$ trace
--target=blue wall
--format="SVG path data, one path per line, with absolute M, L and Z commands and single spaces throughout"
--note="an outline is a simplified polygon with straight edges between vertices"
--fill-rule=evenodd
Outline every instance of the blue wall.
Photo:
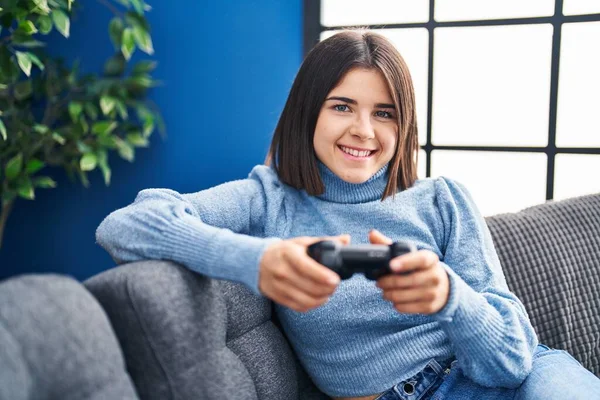
M 36 190 L 36 201 L 19 200 L 8 221 L 3 247 L 0 251 L 0 278 L 22 273 L 53 272 L 69 274 L 81 280 L 114 266 L 110 256 L 95 243 L 95 230 L 103 218 L 112 211 L 131 203 L 141 189 L 153 187 L 167 187 L 182 192 L 194 192 L 230 180 L 246 177 L 253 166 L 263 162 L 273 131 L 302 58 L 302 8 L 300 0 L 269 0 L 255 1 L 233 0 L 226 2 L 190 0 L 150 0 L 153 10 L 148 14 L 158 65 L 154 77 L 164 82 L 164 86 L 154 89 L 151 96 L 161 109 L 167 126 L 167 138 L 163 141 L 155 131 L 150 148 L 138 150 L 133 165 L 112 154 L 109 159 L 113 170 L 112 184 L 106 187 L 98 170 L 90 174 L 91 186 L 86 189 L 78 182 L 72 183 L 61 170 L 50 174 L 59 182 L 56 189 Z M 95 0 L 82 0 L 83 7 L 73 25 L 70 40 L 53 37 L 51 47 L 68 59 L 80 58 L 83 71 L 99 72 L 105 60 L 113 52 L 107 31 L 111 13 Z

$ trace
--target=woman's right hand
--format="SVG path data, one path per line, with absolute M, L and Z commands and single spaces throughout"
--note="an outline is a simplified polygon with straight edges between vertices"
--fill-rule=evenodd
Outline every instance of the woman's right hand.
M 333 237 L 299 237 L 272 243 L 264 252 L 260 262 L 259 282 L 258 287 L 262 294 L 279 304 L 299 312 L 306 312 L 327 302 L 337 287 L 340 281 L 339 275 L 312 259 L 307 253 L 307 246 L 322 240 L 336 240 L 346 245 L 350 243 L 350 235 L 341 235 Z

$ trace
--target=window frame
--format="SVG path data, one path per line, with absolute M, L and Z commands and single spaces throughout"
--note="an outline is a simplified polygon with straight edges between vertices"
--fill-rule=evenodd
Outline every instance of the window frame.
M 429 22 L 376 25 L 359 25 L 369 29 L 427 28 L 429 34 L 428 55 L 427 129 L 426 136 L 426 144 L 419 146 L 426 154 L 426 176 L 431 177 L 431 159 L 432 151 L 439 150 L 544 153 L 547 157 L 546 188 L 546 200 L 552 200 L 554 196 L 555 159 L 557 154 L 579 154 L 600 155 L 600 147 L 556 147 L 556 140 L 558 89 L 562 25 L 566 23 L 600 21 L 600 14 L 574 15 L 563 15 L 563 0 L 556 0 L 553 16 L 483 20 L 453 21 L 438 22 L 434 20 L 435 0 L 429 0 Z M 462 146 L 432 145 L 432 112 L 433 90 L 434 34 L 436 28 L 454 27 L 502 26 L 526 24 L 551 24 L 554 30 L 552 42 L 548 143 L 547 146 Z M 325 27 L 321 25 L 321 0 L 304 0 L 304 19 L 303 52 L 305 56 L 315 44 L 319 42 L 321 32 L 353 27 L 349 26 L 339 26 Z

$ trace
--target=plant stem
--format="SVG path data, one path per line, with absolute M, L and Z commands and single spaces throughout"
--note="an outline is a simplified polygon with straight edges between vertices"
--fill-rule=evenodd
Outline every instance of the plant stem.
M 118 17 L 122 17 L 122 13 L 120 13 L 118 9 L 112 5 L 112 4 L 105 0 L 98 0 L 98 2 L 106 6 L 114 15 Z
M 13 204 L 15 200 L 11 200 L 3 205 L 3 206 L 0 213 L 0 250 L 2 247 L 3 237 L 4 229 L 5 231 L 6 222 L 11 211 Z

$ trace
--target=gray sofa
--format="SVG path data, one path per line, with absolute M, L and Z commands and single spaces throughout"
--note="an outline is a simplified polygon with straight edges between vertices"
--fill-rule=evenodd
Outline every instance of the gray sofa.
M 110 319 L 124 354 L 128 371 L 141 399 L 304 399 L 328 398 L 319 392 L 300 365 L 280 329 L 269 300 L 254 295 L 242 285 L 203 277 L 173 263 L 161 261 L 145 261 L 123 265 L 104 272 L 86 281 L 85 285 L 100 302 Z M 596 375 L 600 375 L 600 194 L 534 206 L 517 213 L 498 215 L 486 218 L 510 287 L 524 303 L 541 342 L 550 346 L 567 350 Z

